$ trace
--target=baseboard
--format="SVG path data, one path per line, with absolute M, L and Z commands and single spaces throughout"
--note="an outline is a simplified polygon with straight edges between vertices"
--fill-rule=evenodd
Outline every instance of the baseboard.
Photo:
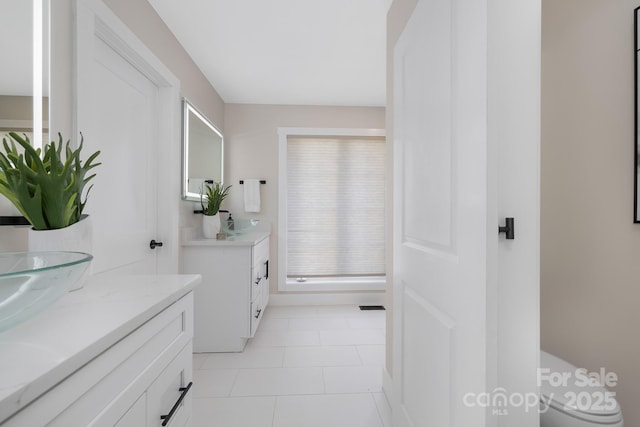
M 393 399 L 393 384 L 392 379 L 389 373 L 385 367 L 382 373 L 382 390 L 392 411 L 394 410 L 392 405 Z
M 361 305 L 384 305 L 386 298 L 386 292 L 380 292 L 337 293 L 272 293 L 269 297 L 269 304 L 275 306 L 308 305 L 344 305 L 348 304 Z

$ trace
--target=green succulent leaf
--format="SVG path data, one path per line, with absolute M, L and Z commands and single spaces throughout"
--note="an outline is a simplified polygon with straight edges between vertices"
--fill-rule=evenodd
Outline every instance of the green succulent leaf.
M 43 150 L 33 148 L 27 136 L 22 136 L 14 132 L 9 132 L 10 139 L 3 138 L 4 153 L 0 152 L 0 194 L 6 197 L 37 230 L 63 228 L 79 221 L 86 202 L 87 193 L 82 201 L 84 186 L 96 174 L 86 177 L 88 171 L 100 165 L 94 162 L 100 152 L 93 153 L 83 165 L 80 154 L 83 146 L 83 139 L 81 133 L 81 142 L 76 150 L 71 149 L 70 140 L 64 145 L 61 133 L 58 142 L 53 141 L 45 146 Z
M 215 182 L 211 184 L 204 183 L 201 193 L 200 201 L 203 212 L 204 215 L 211 216 L 215 215 L 218 212 L 223 201 L 228 195 L 231 185 L 225 187 L 219 182 Z M 206 204 L 205 201 L 205 192 L 206 194 Z

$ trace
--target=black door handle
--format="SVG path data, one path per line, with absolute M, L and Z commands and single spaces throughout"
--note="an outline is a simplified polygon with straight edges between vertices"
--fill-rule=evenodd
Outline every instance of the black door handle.
M 506 217 L 508 218 L 505 218 L 505 226 L 499 226 L 499 233 L 503 233 L 503 231 L 506 235 L 505 238 L 509 240 L 513 240 L 514 238 L 515 233 L 514 228 L 514 218 L 510 217 Z
M 149 246 L 152 250 L 156 248 L 157 247 L 162 247 L 163 245 L 163 243 L 162 242 L 158 242 L 155 240 L 151 240 Z

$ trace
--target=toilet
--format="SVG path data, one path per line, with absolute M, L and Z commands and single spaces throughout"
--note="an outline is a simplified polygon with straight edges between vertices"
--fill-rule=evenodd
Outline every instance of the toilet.
M 586 371 L 582 370 L 559 358 L 541 350 L 540 357 L 540 384 L 541 402 L 540 427 L 594 427 L 598 426 L 617 427 L 623 427 L 623 420 L 620 408 L 617 402 L 608 390 L 599 384 L 587 381 Z

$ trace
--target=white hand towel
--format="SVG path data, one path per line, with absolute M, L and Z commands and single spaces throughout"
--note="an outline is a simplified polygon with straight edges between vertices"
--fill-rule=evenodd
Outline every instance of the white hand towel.
M 245 212 L 260 212 L 261 207 L 260 192 L 260 181 L 257 179 L 244 179 L 244 196 Z

